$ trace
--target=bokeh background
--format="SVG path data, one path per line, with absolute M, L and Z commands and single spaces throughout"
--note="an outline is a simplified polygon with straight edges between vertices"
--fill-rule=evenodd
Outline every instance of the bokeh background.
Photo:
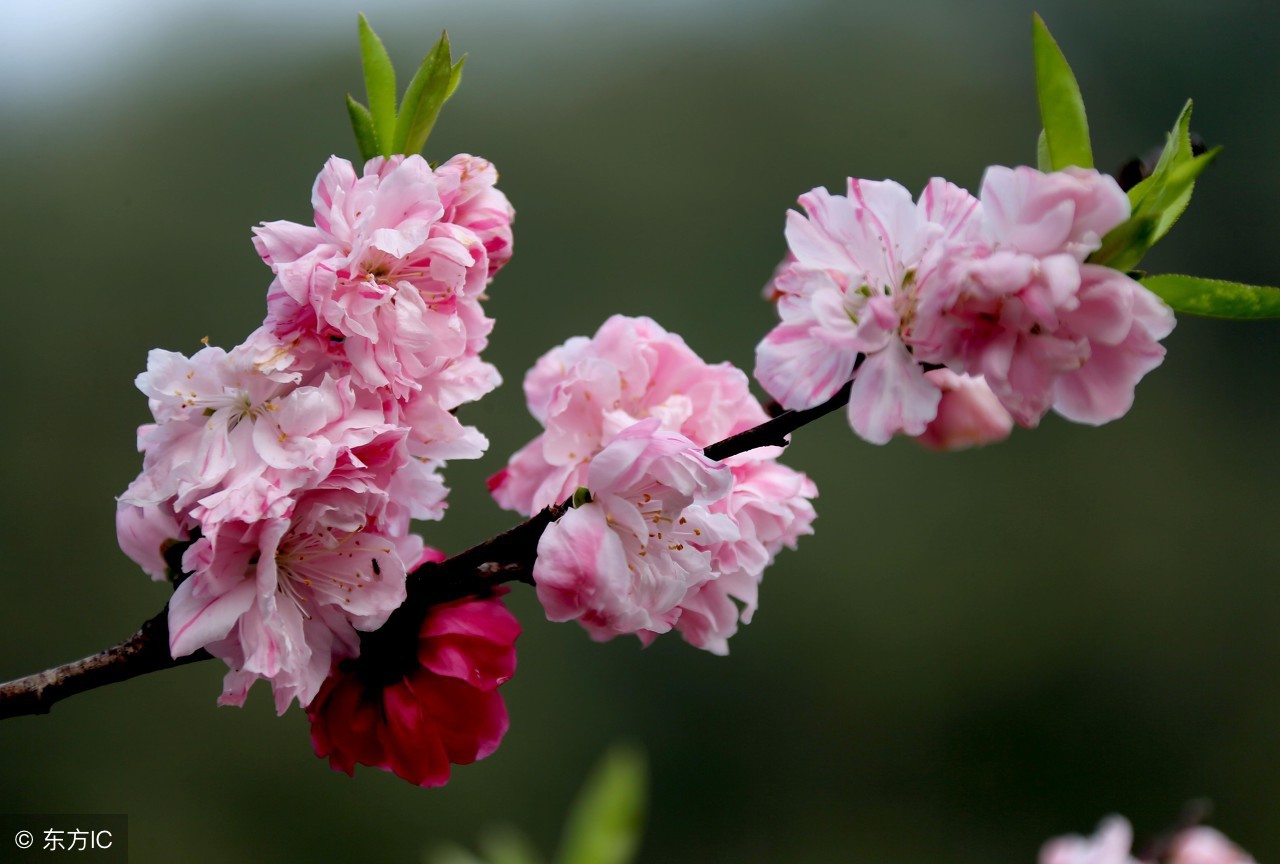
M 768 571 L 757 618 L 719 659 L 667 637 L 643 652 L 632 639 L 597 646 L 575 627 L 545 623 L 528 589 L 510 599 L 524 624 L 518 676 L 505 687 L 513 727 L 495 757 L 457 771 L 447 789 L 422 791 L 374 770 L 346 779 L 312 755 L 303 714 L 275 717 L 264 689 L 242 710 L 214 707 L 222 669 L 210 662 L 81 695 L 44 716 L 0 723 L 0 811 L 129 813 L 133 862 L 417 860 L 440 841 L 472 842 L 486 824 L 513 823 L 549 851 L 574 790 L 608 743 L 630 739 L 650 753 L 653 797 L 643 861 L 1032 862 L 1042 840 L 1124 812 L 1147 838 L 1173 823 L 1187 800 L 1212 799 L 1216 824 L 1265 861 L 1280 860 L 1280 560 L 1276 325 L 1182 319 L 1127 418 L 1097 430 L 1054 419 L 987 450 L 939 457 L 902 441 L 880 449 L 857 441 L 836 415 L 799 433 L 786 458 L 820 483 L 818 532 Z M 522 405 L 520 376 L 543 351 L 619 312 L 652 315 L 708 359 L 752 367 L 754 346 L 773 319 L 758 292 L 784 251 L 782 214 L 802 191 L 850 176 L 895 178 L 916 190 L 934 173 L 976 189 L 984 165 L 1033 161 L 1037 124 L 1029 41 L 1031 5 L 1020 0 L 949 2 L 383 2 L 363 3 L 406 79 L 442 27 L 469 56 L 463 84 L 430 141 L 430 158 L 472 151 L 494 160 L 517 210 L 515 259 L 490 292 L 498 325 L 489 354 L 508 383 L 464 414 L 493 440 L 489 459 L 451 466 L 451 515 L 424 530 L 433 544 L 455 552 L 514 522 L 488 499 L 482 480 L 538 429 Z M 309 220 L 309 185 L 328 154 L 355 155 L 341 96 L 362 92 L 352 3 L 48 0 L 8 6 L 0 43 L 0 225 L 4 317 L 0 487 L 0 677 L 17 677 L 115 644 L 167 599 L 115 548 L 112 501 L 140 467 L 133 431 L 148 413 L 132 381 L 154 345 L 192 353 L 203 336 L 229 348 L 260 322 L 269 275 L 249 243 L 249 226 L 267 219 Z M 1226 148 L 1182 223 L 1147 262 L 1151 269 L 1274 283 L 1279 279 L 1280 12 L 1261 0 L 1042 1 L 1037 3 L 1079 74 L 1102 167 L 1159 144 L 1186 96 L 1196 98 L 1195 129 Z

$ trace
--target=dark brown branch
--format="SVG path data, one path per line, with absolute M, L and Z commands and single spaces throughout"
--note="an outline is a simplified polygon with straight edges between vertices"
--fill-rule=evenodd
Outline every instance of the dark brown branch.
M 445 561 L 423 564 L 409 575 L 407 600 L 376 633 L 364 634 L 362 641 L 394 639 L 397 633 L 414 631 L 429 607 L 463 598 L 484 594 L 501 584 L 516 581 L 532 584 L 532 572 L 538 541 L 546 527 L 556 520 L 569 508 L 567 502 L 538 512 L 533 517 Z M 166 608 L 147 622 L 127 641 L 89 657 L 0 685 L 0 718 L 48 713 L 53 704 L 79 693 L 154 672 L 212 658 L 204 649 L 177 659 L 170 657 Z M 803 411 L 787 411 L 760 425 L 706 447 L 704 454 L 717 461 L 763 446 L 786 446 L 788 434 L 848 403 L 851 384 L 847 384 L 826 403 Z
M 0 685 L 0 719 L 16 716 L 48 713 L 53 704 L 66 698 L 98 687 L 123 681 L 149 673 L 212 658 L 204 649 L 174 660 L 169 654 L 167 607 L 148 621 L 129 639 L 114 647 L 74 662 Z
M 764 446 L 785 446 L 789 443 L 786 436 L 805 425 L 848 404 L 852 382 L 848 382 L 829 400 L 815 407 L 799 411 L 786 411 L 764 423 L 704 448 L 704 454 L 710 459 L 721 461 L 734 455 Z

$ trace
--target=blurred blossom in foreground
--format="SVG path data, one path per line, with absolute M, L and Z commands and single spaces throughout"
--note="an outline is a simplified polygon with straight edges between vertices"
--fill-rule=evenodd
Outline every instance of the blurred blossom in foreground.
M 1135 859 L 1131 852 L 1133 832 L 1127 820 L 1119 816 L 1110 816 L 1102 821 L 1093 836 L 1068 835 L 1049 840 L 1040 851 L 1039 864 L 1254 864 L 1253 859 L 1219 832 L 1209 827 L 1197 826 L 1181 830 L 1152 858 Z

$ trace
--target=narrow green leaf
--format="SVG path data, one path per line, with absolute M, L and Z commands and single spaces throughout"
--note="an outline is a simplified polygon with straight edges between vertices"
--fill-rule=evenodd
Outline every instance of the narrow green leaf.
M 1033 24 L 1033 42 L 1037 87 L 1037 95 L 1051 170 L 1058 170 L 1072 165 L 1092 169 L 1093 163 L 1085 107 L 1076 79 L 1061 50 L 1051 35 L 1042 18 L 1035 13 Z
M 447 31 L 423 60 L 403 96 L 396 124 L 392 153 L 416 154 L 422 150 L 441 109 L 458 85 L 465 57 L 453 65 Z
M 372 117 L 375 136 L 378 145 L 377 150 L 383 155 L 391 155 L 390 145 L 394 137 L 396 125 L 396 88 L 394 68 L 384 45 L 361 13 L 359 17 L 359 34 L 362 64 L 370 113 Z
M 578 796 L 566 824 L 557 864 L 627 864 L 633 860 L 638 849 L 645 806 L 647 779 L 645 760 L 639 752 L 625 748 L 614 748 L 602 759 Z
M 1216 158 L 1223 148 L 1218 147 L 1197 156 L 1180 162 L 1169 171 L 1165 186 L 1158 200 L 1160 223 L 1153 243 L 1165 235 L 1185 209 L 1191 197 L 1195 181 Z
M 1132 211 L 1131 217 L 1104 237 L 1100 248 L 1089 256 L 1088 261 L 1126 271 L 1136 267 L 1148 250 L 1166 234 L 1188 205 L 1196 180 L 1222 150 L 1218 148 L 1192 157 L 1189 133 L 1190 107 L 1188 102 L 1171 133 L 1161 157 L 1151 175 L 1130 191 Z
M 1194 180 L 1179 194 L 1165 205 L 1157 231 L 1153 240 L 1153 244 L 1163 237 L 1179 219 L 1188 206 L 1192 196 L 1194 185 Z M 1178 150 L 1178 161 L 1184 164 L 1193 159 L 1188 130 L 1183 129 L 1180 137 L 1185 145 L 1180 144 Z M 1211 153 L 1201 154 L 1205 156 L 1211 156 L 1196 173 L 1197 176 L 1212 160 L 1221 148 L 1217 148 Z M 1189 121 L 1189 111 L 1187 115 Z
M 1169 171 L 1176 163 L 1190 159 L 1192 155 L 1190 145 L 1189 132 L 1192 108 L 1192 101 L 1188 100 L 1167 136 L 1165 145 L 1157 162 L 1149 176 L 1133 186 L 1128 192 L 1132 209 L 1136 211 L 1142 206 L 1145 198 L 1155 192 L 1163 183 Z
M 1248 319 L 1280 318 L 1280 288 L 1245 284 L 1183 275 L 1165 274 L 1142 278 L 1141 283 L 1167 303 L 1177 312 L 1217 318 Z
M 347 107 L 362 160 L 366 161 L 379 154 L 373 119 L 368 109 L 348 94 L 347 99 Z
M 1050 156 L 1047 143 L 1046 135 L 1043 129 L 1039 133 L 1037 141 L 1037 167 L 1041 172 L 1048 173 L 1052 171 Z
M 1188 99 L 1168 136 L 1160 157 L 1150 176 L 1134 186 L 1128 192 L 1133 212 L 1160 212 L 1160 222 L 1151 241 L 1152 245 L 1163 237 L 1173 226 L 1189 204 L 1194 183 L 1188 184 L 1171 195 L 1168 185 L 1175 169 L 1194 160 L 1190 138 L 1190 127 L 1192 102 Z M 1207 161 L 1200 169 L 1207 166 Z

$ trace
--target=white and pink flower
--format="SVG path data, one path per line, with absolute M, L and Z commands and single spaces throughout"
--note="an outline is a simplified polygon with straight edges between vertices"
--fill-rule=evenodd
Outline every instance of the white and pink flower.
M 725 459 L 733 476 L 733 487 L 728 495 L 711 505 L 710 512 L 728 515 L 738 527 L 738 538 L 719 543 L 713 548 L 712 567 L 717 576 L 686 595 L 677 627 L 683 638 L 692 645 L 722 656 L 728 653 L 727 640 L 737 632 L 739 623 L 750 624 L 758 604 L 759 587 L 765 570 L 783 548 L 795 549 L 800 536 L 812 534 L 816 512 L 811 501 L 819 492 L 810 477 L 775 461 L 780 448 L 764 448 Z
M 951 451 L 986 445 L 1004 440 L 1012 432 L 1013 418 L 980 376 L 957 374 L 946 368 L 927 371 L 924 376 L 939 389 L 941 396 L 935 417 L 929 423 L 924 432 L 914 438 L 917 443 L 935 451 Z
M 945 444 L 939 432 L 959 419 L 979 442 L 1002 438 L 1000 413 L 969 400 L 965 418 L 951 418 L 932 428 L 944 393 L 960 393 L 956 386 L 936 387 L 925 372 L 940 367 L 981 379 L 1017 423 L 1033 427 L 1051 407 L 1073 421 L 1097 424 L 1118 418 L 1130 409 L 1137 380 L 1161 363 L 1165 350 L 1158 343 L 1173 329 L 1173 313 L 1151 293 L 1123 273 L 1086 262 L 1106 233 L 1129 217 L 1129 201 L 1114 180 L 1095 171 L 1075 168 L 1047 174 L 1028 168 L 991 167 L 984 178 L 980 200 L 935 177 L 915 203 L 897 183 L 850 180 L 847 197 L 816 188 L 799 199 L 808 214 L 788 213 L 788 255 L 765 292 L 776 304 L 781 321 L 758 346 L 756 376 L 784 407 L 802 409 L 821 404 L 852 379 L 847 415 L 854 430 L 867 441 L 883 444 L 896 434 L 925 437 L 925 443 Z
M 336 362 L 347 364 L 360 387 L 389 390 L 401 400 L 420 387 L 422 379 L 467 356 L 475 357 L 485 346 L 493 324 L 480 307 L 481 295 L 496 269 L 510 257 L 512 210 L 504 195 L 493 187 L 497 175 L 489 163 L 471 156 L 456 157 L 435 173 L 421 156 L 371 159 L 359 177 L 350 162 L 332 157 L 318 177 L 313 191 L 314 227 L 275 221 L 255 229 L 255 246 L 277 276 L 268 294 L 267 326 L 281 341 L 295 343 L 303 366 Z M 491 266 L 489 248 L 499 257 Z
M 982 182 L 983 240 L 947 256 L 932 292 L 920 304 L 920 329 L 940 360 L 957 371 L 981 376 L 1020 425 L 1034 426 L 1051 407 L 1072 421 L 1099 424 L 1121 417 L 1131 407 L 1136 382 L 1161 363 L 1165 352 L 1159 341 L 1172 331 L 1175 321 L 1171 309 L 1124 273 L 1085 261 L 1100 245 L 1102 236 L 1129 216 L 1128 198 L 1113 179 L 1096 171 L 1072 168 L 1046 175 L 1034 169 L 991 167 Z
M 849 179 L 846 197 L 817 188 L 799 198 L 808 215 L 788 212 L 786 234 L 790 253 L 765 292 L 776 304 L 781 321 L 758 346 L 755 376 L 785 409 L 808 409 L 829 399 L 853 377 L 848 408 L 849 421 L 857 434 L 874 443 L 885 443 L 896 434 L 920 435 L 935 415 L 941 393 L 925 379 L 920 362 L 940 362 L 915 335 L 916 310 L 947 248 L 977 236 L 979 202 L 957 187 L 935 177 L 916 202 L 900 184 Z
M 527 514 L 562 501 L 582 485 L 592 457 L 625 428 L 649 417 L 657 418 L 665 430 L 679 432 L 703 447 L 766 421 L 767 415 L 750 393 L 746 375 L 728 363 L 706 364 L 681 338 L 650 319 L 616 315 L 606 320 L 592 338 L 575 337 L 541 357 L 525 377 L 524 388 L 529 410 L 546 429 L 511 458 L 508 467 L 490 480 L 490 491 L 503 507 Z
M 310 492 L 299 499 L 289 515 L 250 523 L 226 522 L 193 543 L 183 557 L 183 570 L 191 574 L 178 587 L 169 605 L 170 649 L 175 658 L 204 647 L 230 665 L 221 703 L 241 705 L 251 684 L 260 677 L 272 682 L 278 711 L 282 713 L 295 697 L 304 706 L 313 699 L 334 661 L 358 653 L 358 630 L 376 630 L 405 598 L 406 562 L 416 562 L 423 549 L 417 536 L 394 537 L 386 528 L 366 521 L 377 506 L 367 495 L 343 491 Z
M 1253 858 L 1215 829 L 1205 826 L 1184 828 L 1158 844 L 1154 851 L 1146 852 L 1140 862 L 1131 852 L 1133 830 L 1125 818 L 1113 815 L 1103 820 L 1092 836 L 1067 835 L 1051 839 L 1041 848 L 1039 864 L 1254 864 Z
M 1132 829 L 1128 821 L 1121 816 L 1111 816 L 1101 822 L 1095 834 L 1089 837 L 1069 835 L 1054 838 L 1045 843 L 1040 852 L 1038 864 L 1139 864 L 1130 853 L 1133 838 Z
M 269 680 L 281 712 L 294 699 L 309 703 L 334 662 L 359 652 L 358 631 L 375 630 L 404 599 L 406 568 L 419 560 L 423 542 L 409 531 L 410 519 L 441 519 L 448 491 L 439 472 L 448 460 L 479 457 L 488 446 L 483 434 L 458 422 L 451 411 L 498 386 L 498 372 L 479 357 L 492 326 L 480 305 L 482 291 L 511 253 L 511 209 L 488 161 L 458 156 L 434 172 L 420 156 L 370 160 L 361 176 L 344 159 L 330 159 L 313 187 L 314 226 L 277 221 L 256 229 L 255 245 L 276 276 L 267 294 L 267 322 L 229 352 L 208 346 L 191 357 L 154 350 L 136 384 L 147 395 L 154 421 L 138 430 L 144 469 L 120 499 L 116 521 L 122 549 L 155 579 L 181 579 L 170 607 L 171 650 L 176 658 L 203 647 L 230 665 L 222 702 L 240 705 L 253 680 Z M 173 543 L 187 543 L 180 574 L 171 573 Z
M 501 505 L 528 515 L 543 507 L 563 502 L 581 486 L 591 488 L 589 474 L 599 453 L 637 423 L 650 421 L 703 447 L 764 422 L 768 416 L 750 392 L 746 375 L 729 364 L 707 365 L 681 339 L 649 319 L 612 316 L 592 338 L 576 337 L 543 356 L 525 378 L 525 391 L 531 413 L 545 426 L 544 431 L 512 457 L 506 468 L 490 479 L 490 490 Z M 814 485 L 805 475 L 777 463 L 781 448 L 765 447 L 724 460 L 732 477 L 732 490 L 709 506 L 710 512 L 728 517 L 737 527 L 736 537 L 709 546 L 711 577 L 697 582 L 666 616 L 676 627 L 690 644 L 721 654 L 739 624 L 751 621 L 763 572 L 783 546 L 793 546 L 799 536 L 812 533 Z
M 733 484 L 728 466 L 705 459 L 697 445 L 680 434 L 662 430 L 656 417 L 624 429 L 591 460 L 586 479 L 592 499 L 572 509 L 541 534 L 533 574 L 539 599 L 551 621 L 577 620 L 598 641 L 633 632 L 645 639 L 672 629 L 680 615 L 680 603 L 689 593 L 715 577 L 711 554 L 716 545 L 738 539 L 736 524 L 724 514 L 713 514 L 708 507 L 726 496 Z

